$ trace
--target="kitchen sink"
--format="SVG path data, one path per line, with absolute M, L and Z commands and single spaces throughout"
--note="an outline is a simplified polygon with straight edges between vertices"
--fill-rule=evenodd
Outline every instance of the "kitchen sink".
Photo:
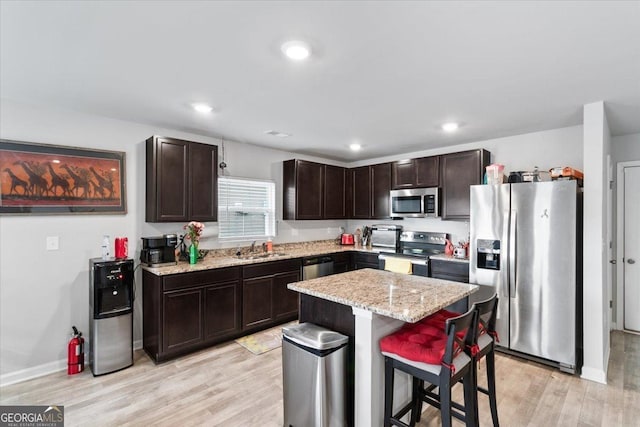
M 239 255 L 238 258 L 244 260 L 251 260 L 262 259 L 275 258 L 285 256 L 288 254 L 284 253 L 272 252 L 274 253 L 254 253 Z

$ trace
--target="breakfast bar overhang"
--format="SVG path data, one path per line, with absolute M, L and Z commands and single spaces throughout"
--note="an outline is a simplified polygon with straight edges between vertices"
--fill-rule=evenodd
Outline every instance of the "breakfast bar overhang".
M 288 288 L 300 293 L 300 322 L 312 322 L 351 336 L 350 363 L 346 374 L 354 378 L 347 378 L 347 407 L 353 412 L 352 426 L 377 426 L 383 424 L 384 393 L 384 361 L 378 345 L 381 338 L 397 330 L 406 322 L 414 323 L 456 302 L 478 290 L 478 286 L 456 282 L 371 269 L 362 269 L 289 284 Z M 397 379 L 396 385 L 398 400 L 409 399 L 408 378 L 404 381 Z

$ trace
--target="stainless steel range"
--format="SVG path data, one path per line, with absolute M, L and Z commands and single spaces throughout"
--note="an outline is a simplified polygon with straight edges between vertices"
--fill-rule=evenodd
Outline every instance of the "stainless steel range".
M 398 252 L 393 254 L 387 253 L 381 253 L 379 257 L 380 261 L 380 268 L 384 269 L 386 260 L 390 258 L 399 258 L 408 259 L 412 264 L 412 274 L 417 275 L 426 276 L 430 276 L 429 261 L 429 255 L 441 254 L 445 252 L 446 241 L 450 236 L 446 233 L 441 233 L 418 231 L 403 231 L 400 235 Z

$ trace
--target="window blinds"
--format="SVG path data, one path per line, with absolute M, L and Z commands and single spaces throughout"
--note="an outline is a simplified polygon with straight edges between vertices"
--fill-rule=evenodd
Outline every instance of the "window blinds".
M 231 239 L 256 239 L 275 235 L 275 183 L 271 181 L 265 181 L 226 177 L 220 177 L 218 181 L 218 215 L 219 237 Z

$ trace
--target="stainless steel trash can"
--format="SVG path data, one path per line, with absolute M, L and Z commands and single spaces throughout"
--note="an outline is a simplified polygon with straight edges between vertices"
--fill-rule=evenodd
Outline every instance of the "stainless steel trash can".
M 304 323 L 283 328 L 283 348 L 282 352 L 283 376 L 284 427 L 333 427 L 346 426 L 345 395 L 345 382 L 348 336 L 323 328 L 311 323 Z

